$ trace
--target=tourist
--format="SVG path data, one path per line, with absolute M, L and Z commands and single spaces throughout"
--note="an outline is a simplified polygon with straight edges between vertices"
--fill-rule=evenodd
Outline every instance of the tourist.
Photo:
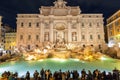
M 62 74 L 62 80 L 66 80 L 66 75 L 64 71 Z
M 24 77 L 24 75 L 21 75 L 23 76 L 19 79 L 21 80 L 25 80 Z
M 84 80 L 86 79 L 86 72 L 84 68 L 81 72 L 81 79 Z
M 54 80 L 54 76 L 53 78 L 52 74 L 50 74 L 49 80 Z
M 24 79 L 24 74 L 19 80 L 120 80 L 119 79 L 119 75 L 120 77 L 119 72 L 120 74 L 119 70 L 115 69 L 114 68 L 113 72 L 108 72 L 108 74 L 106 74 L 106 71 L 101 72 L 97 69 L 93 71 L 93 75 L 92 73 L 89 69 L 88 72 L 88 74 L 85 70 L 84 68 L 81 72 L 81 76 L 79 76 L 79 74 L 77 70 L 74 70 L 71 72 L 69 70 L 66 72 L 63 71 L 63 73 L 61 69 L 59 71 L 55 71 L 53 74 L 53 76 L 50 70 L 45 70 L 44 72 L 44 69 L 41 69 L 40 73 L 41 71 L 40 75 L 36 69 L 35 72 L 33 74 L 33 79 L 32 78 L 31 76 L 30 78 L 30 73 L 31 72 L 27 71 Z M 18 74 L 16 71 L 13 75 L 13 73 L 9 71 L 7 72 L 6 70 L 3 74 L 2 72 L 2 80 L 4 79 L 11 80 L 18 80 L 18 75 Z M 71 78 L 70 73 L 72 76 Z
M 62 73 L 61 68 L 58 73 L 58 80 L 62 80 Z
M 45 80 L 45 72 L 43 68 L 42 68 L 40 72 L 41 78 L 43 80 Z
M 98 80 L 99 78 L 99 73 L 98 69 L 97 69 L 93 71 L 93 79 Z
M 69 80 L 70 78 L 70 73 L 69 69 L 66 73 L 66 80 Z
M 14 79 L 12 72 L 8 78 L 8 80 L 14 80 Z
M 55 71 L 53 76 L 55 80 L 58 80 L 58 76 L 57 78 L 58 75 L 58 72 L 56 71 Z
M 28 80 L 30 80 L 30 75 L 29 71 L 27 71 L 25 79 Z
M 113 80 L 113 77 L 111 72 L 108 72 L 108 74 L 106 78 L 106 80 Z
M 117 71 L 116 67 L 113 71 L 113 80 L 119 80 L 119 73 L 120 73 L 118 69 Z
M 88 80 L 93 80 L 93 76 L 90 70 L 88 70 L 87 79 Z
M 46 80 L 49 80 L 50 74 L 50 70 L 46 70 L 45 72 L 45 76 Z
M 39 74 L 37 70 L 36 69 L 33 75 L 34 80 L 37 80 Z
M 106 80 L 106 71 L 103 71 L 102 74 L 103 75 L 102 80 Z

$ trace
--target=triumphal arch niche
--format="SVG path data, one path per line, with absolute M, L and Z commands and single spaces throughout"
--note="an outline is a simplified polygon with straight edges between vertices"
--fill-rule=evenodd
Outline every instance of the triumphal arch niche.
M 81 10 L 79 6 L 66 6 L 67 2 L 63 0 L 55 0 L 57 1 L 53 2 L 54 6 L 41 6 L 41 8 L 39 8 L 40 12 L 39 14 L 18 14 L 17 17 L 17 47 L 23 46 L 31 48 L 35 46 L 36 45 L 42 45 L 46 42 L 49 42 L 54 44 L 59 43 L 63 43 L 67 44 L 72 43 L 76 43 L 81 46 L 86 45 L 92 45 L 96 47 L 101 46 L 104 42 L 104 38 L 103 19 L 103 15 L 101 14 L 85 14 L 81 13 Z

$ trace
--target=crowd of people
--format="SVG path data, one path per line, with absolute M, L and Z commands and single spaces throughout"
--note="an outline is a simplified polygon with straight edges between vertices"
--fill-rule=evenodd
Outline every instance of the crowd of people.
M 27 70 L 26 74 L 21 77 L 17 76 L 19 75 L 17 72 L 13 73 L 9 72 L 11 71 L 6 72 L 6 71 L 2 74 L 2 78 L 6 79 L 7 80 L 120 80 L 120 72 L 119 70 L 115 68 L 112 72 L 107 72 L 105 71 L 101 72 L 101 71 L 97 69 L 93 71 L 93 72 L 89 70 L 87 72 L 85 69 L 81 70 L 81 72 L 76 71 L 78 70 L 68 71 L 70 70 L 66 71 L 62 71 L 61 68 L 59 71 L 55 71 L 53 74 L 48 68 L 48 70 L 44 70 L 43 68 L 39 71 L 35 70 L 33 74 L 33 76 L 30 76 L 31 73 L 28 71 Z

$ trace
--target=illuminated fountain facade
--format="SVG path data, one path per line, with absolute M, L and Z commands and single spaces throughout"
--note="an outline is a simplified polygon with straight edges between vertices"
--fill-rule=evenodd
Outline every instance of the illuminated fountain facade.
M 103 19 L 103 15 L 101 14 L 85 14 L 81 13 L 81 10 L 78 5 L 73 7 L 65 5 L 68 3 L 63 0 L 58 0 L 54 2 L 54 6 L 49 6 L 51 7 L 45 6 L 41 6 L 40 10 L 40 14 L 18 14 L 17 17 L 17 47 L 20 48 L 22 47 L 28 49 L 32 50 L 37 47 L 43 47 L 49 44 L 53 44 L 51 45 L 56 48 L 62 47 L 64 48 L 66 44 L 75 44 L 83 47 L 84 46 L 91 45 L 95 47 L 96 48 L 102 48 L 104 43 L 105 43 L 104 38 Z
M 30 71 L 30 73 L 33 77 L 34 70 L 38 70 L 38 71 L 42 68 L 47 69 L 45 70 L 50 69 L 52 72 L 57 71 L 60 69 L 63 71 L 72 70 L 70 71 L 76 70 L 81 73 L 81 69 L 92 70 L 99 69 L 103 71 L 106 70 L 106 71 L 110 71 L 114 69 L 115 67 L 119 69 L 120 69 L 120 61 L 116 59 L 113 59 L 97 51 L 97 47 L 102 49 L 105 42 L 104 41 L 103 17 L 103 15 L 101 14 L 83 14 L 78 6 L 74 7 L 68 6 L 65 5 L 68 3 L 62 0 L 58 0 L 54 2 L 54 6 L 46 7 L 47 6 L 43 6 L 38 10 L 40 10 L 40 14 L 18 14 L 17 17 L 17 48 L 15 48 L 15 53 L 18 55 L 20 52 L 20 57 L 16 57 L 5 62 L 0 65 L 0 74 L 7 70 L 7 71 L 18 72 L 20 77 L 26 74 L 25 71 Z

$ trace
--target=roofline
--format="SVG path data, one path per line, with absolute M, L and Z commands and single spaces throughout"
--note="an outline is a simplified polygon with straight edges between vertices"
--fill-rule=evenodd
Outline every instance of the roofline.
M 120 12 L 120 10 L 119 10 L 116 12 L 107 19 L 107 21 Z

